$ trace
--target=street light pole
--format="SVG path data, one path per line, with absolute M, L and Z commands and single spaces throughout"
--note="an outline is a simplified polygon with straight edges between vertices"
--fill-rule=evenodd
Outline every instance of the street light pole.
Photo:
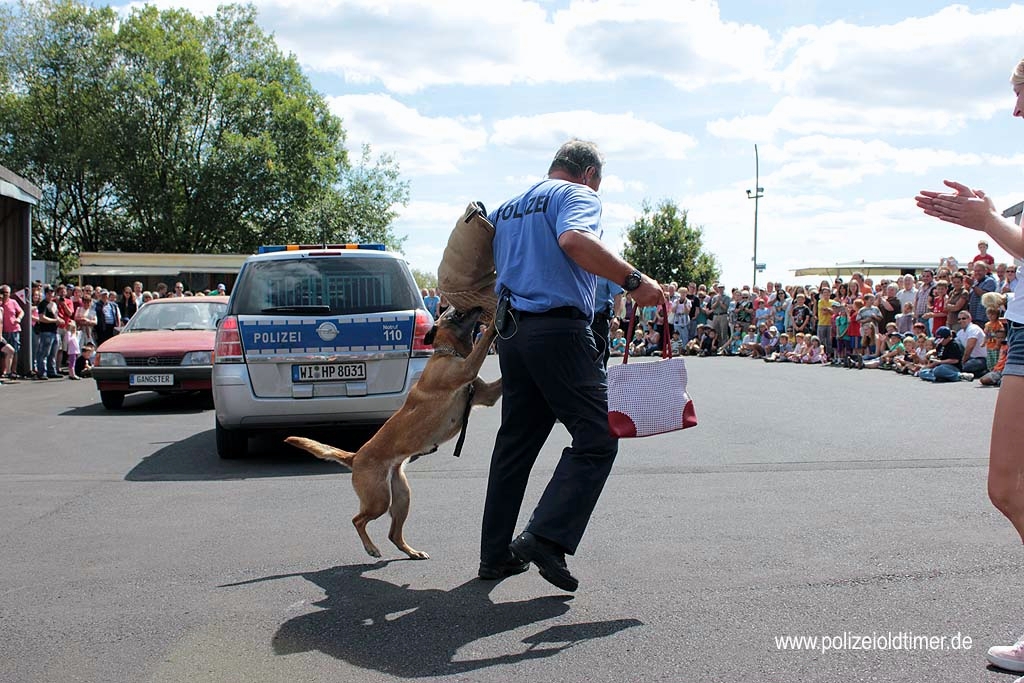
M 753 260 L 754 265 L 753 276 L 753 286 L 756 286 L 756 281 L 758 269 L 757 254 L 758 207 L 758 201 L 763 195 L 764 188 L 759 186 L 759 164 L 757 146 L 755 143 L 754 147 L 755 153 L 755 191 L 746 190 L 748 199 L 754 199 L 755 203 L 754 224 L 754 233 Z

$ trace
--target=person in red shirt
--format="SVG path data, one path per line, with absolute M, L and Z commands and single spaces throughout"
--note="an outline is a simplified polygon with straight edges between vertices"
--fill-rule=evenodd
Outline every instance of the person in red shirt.
M 989 245 L 987 241 L 981 240 L 978 244 L 979 253 L 971 261 L 972 264 L 978 261 L 982 261 L 988 264 L 990 268 L 990 270 L 994 268 L 995 262 L 993 256 L 987 253 Z
M 68 345 L 68 324 L 74 320 L 75 306 L 71 296 L 69 296 L 65 285 L 57 285 L 56 290 L 56 301 L 58 321 L 58 343 L 57 368 L 58 372 L 67 365 Z
M 930 305 L 930 310 L 923 315 L 922 318 L 931 320 L 931 328 L 934 329 L 947 325 L 947 312 L 946 308 L 947 300 L 947 293 L 949 290 L 949 283 L 944 280 L 940 280 L 935 283 L 933 295 Z

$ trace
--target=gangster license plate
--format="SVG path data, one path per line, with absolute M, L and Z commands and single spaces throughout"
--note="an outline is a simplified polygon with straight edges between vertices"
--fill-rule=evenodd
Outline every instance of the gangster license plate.
M 129 376 L 129 386 L 170 386 L 174 384 L 174 379 L 172 374 L 160 374 L 148 373 L 146 374 L 133 374 Z
M 308 364 L 292 366 L 292 380 L 297 383 L 308 382 L 364 381 L 366 377 L 366 363 L 339 363 L 337 364 Z

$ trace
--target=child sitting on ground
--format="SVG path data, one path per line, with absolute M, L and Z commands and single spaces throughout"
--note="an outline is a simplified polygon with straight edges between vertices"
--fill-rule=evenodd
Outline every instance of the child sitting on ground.
M 710 327 L 705 327 L 705 334 L 701 341 L 701 345 L 699 353 L 700 356 L 711 356 L 718 355 L 720 351 L 716 330 Z
M 811 364 L 822 364 L 827 362 L 827 358 L 819 339 L 816 335 L 811 337 L 806 351 L 800 358 L 800 363 Z
M 752 355 L 754 346 L 757 342 L 756 328 L 751 324 L 747 329 L 747 334 L 742 339 L 740 348 L 737 355 L 744 356 Z
M 905 348 L 902 342 L 902 338 L 896 330 L 893 329 L 888 332 L 884 345 L 885 349 L 877 358 L 864 361 L 864 368 L 871 368 L 892 369 L 896 359 L 901 358 L 905 355 Z
M 918 346 L 917 339 L 912 335 L 906 335 L 902 341 L 904 348 L 904 353 L 902 357 L 894 359 L 893 366 L 895 371 L 901 374 L 914 374 L 919 368 L 918 358 L 916 353 Z
M 698 355 L 700 351 L 702 341 L 706 334 L 705 327 L 704 325 L 698 325 L 696 329 L 696 333 L 694 337 L 689 340 L 685 346 L 684 351 L 684 355 Z
M 92 364 L 91 359 L 95 350 L 95 346 L 90 342 L 82 347 L 81 352 L 74 365 L 74 370 L 76 378 L 87 378 L 91 377 Z
M 778 336 L 779 341 L 774 351 L 763 359 L 767 362 L 788 362 L 788 354 L 792 352 L 794 348 L 793 344 L 789 342 L 789 334 L 783 333 Z
M 1000 345 L 999 357 L 993 368 L 979 379 L 980 383 L 986 386 L 1000 386 L 1002 374 L 1007 360 L 1008 351 L 1007 332 L 1005 329 L 996 330 L 995 335 Z
M 786 360 L 799 363 L 801 358 L 807 352 L 807 345 L 805 341 L 806 338 L 804 333 L 800 332 L 795 334 L 795 341 L 793 350 L 786 355 Z
M 625 334 L 621 328 L 615 330 L 614 335 L 611 341 L 611 346 L 610 355 L 612 356 L 619 357 L 624 355 L 626 348 Z
M 739 354 L 739 351 L 742 346 L 742 338 L 741 333 L 738 329 L 733 331 L 730 339 L 725 347 L 721 352 L 723 355 L 734 356 Z
M 641 356 L 645 355 L 646 345 L 644 337 L 644 333 L 642 329 L 636 329 L 634 332 L 634 336 L 630 346 L 630 354 L 636 356 Z

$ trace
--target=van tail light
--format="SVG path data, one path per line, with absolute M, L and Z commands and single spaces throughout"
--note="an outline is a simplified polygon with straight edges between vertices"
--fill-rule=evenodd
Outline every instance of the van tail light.
M 237 316 L 228 316 L 223 319 L 218 327 L 214 344 L 213 363 L 243 363 L 243 353 Z
M 419 308 L 416 312 L 411 357 L 421 357 L 430 356 L 434 353 L 432 345 L 427 345 L 424 340 L 428 332 L 433 328 L 434 324 L 433 317 L 425 310 Z

